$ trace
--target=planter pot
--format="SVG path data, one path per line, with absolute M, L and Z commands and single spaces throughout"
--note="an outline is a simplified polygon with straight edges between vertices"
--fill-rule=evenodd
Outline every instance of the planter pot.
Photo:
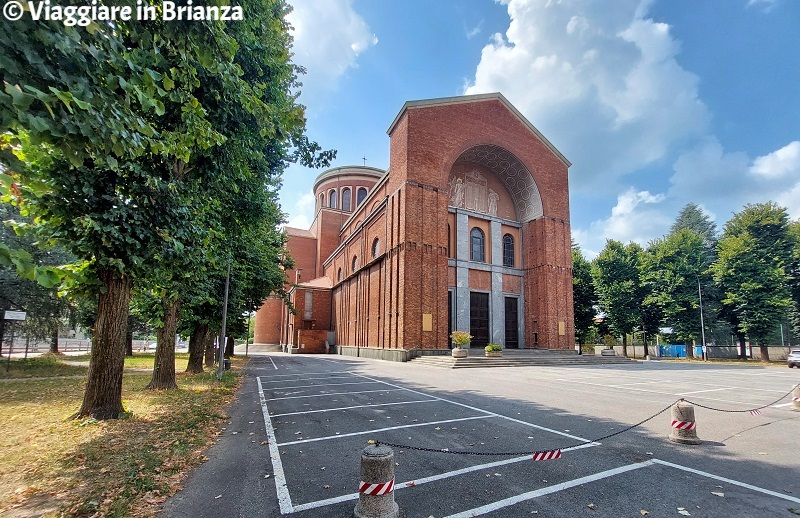
M 501 357 L 503 356 L 503 352 L 501 351 L 485 351 L 485 356 L 488 357 Z
M 469 349 L 459 348 L 455 348 L 450 351 L 453 358 L 463 358 L 467 357 L 469 353 Z

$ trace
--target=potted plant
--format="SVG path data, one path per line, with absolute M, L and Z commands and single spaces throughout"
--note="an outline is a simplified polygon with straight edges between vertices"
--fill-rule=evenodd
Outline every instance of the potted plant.
M 455 331 L 451 333 L 450 337 L 455 347 L 451 350 L 451 355 L 456 358 L 463 358 L 468 356 L 468 350 L 463 347 L 469 343 L 473 337 L 469 333 L 462 331 Z
M 502 353 L 503 349 L 501 345 L 494 343 L 489 343 L 485 348 L 485 357 L 502 357 Z

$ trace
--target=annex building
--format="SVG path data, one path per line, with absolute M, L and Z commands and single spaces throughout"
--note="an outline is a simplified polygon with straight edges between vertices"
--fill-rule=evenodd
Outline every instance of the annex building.
M 286 272 L 293 314 L 279 297 L 267 299 L 256 315 L 254 342 L 298 346 L 298 352 L 325 352 L 326 343 L 345 354 L 405 361 L 419 352 L 448 351 L 452 330 L 462 330 L 474 335 L 471 348 L 482 348 L 491 341 L 507 348 L 573 349 L 574 339 L 568 176 L 569 161 L 499 93 L 407 102 L 389 127 L 390 162 L 388 171 L 362 166 L 337 167 L 322 172 L 314 183 L 315 217 L 310 229 L 285 228 L 296 269 Z

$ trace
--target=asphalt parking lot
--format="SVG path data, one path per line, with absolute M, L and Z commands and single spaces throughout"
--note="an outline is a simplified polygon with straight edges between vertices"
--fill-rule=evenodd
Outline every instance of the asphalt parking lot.
M 600 367 L 535 367 L 455 370 L 333 356 L 323 357 L 273 353 L 252 359 L 247 380 L 209 459 L 165 506 L 166 516 L 351 516 L 357 499 L 360 453 L 370 439 L 395 445 L 395 499 L 406 517 L 485 516 L 791 516 L 800 512 L 800 482 L 799 413 L 790 411 L 790 397 L 751 415 L 747 410 L 775 402 L 800 381 L 800 372 L 776 367 L 646 362 Z M 661 411 L 680 398 L 728 412 L 696 408 L 697 433 L 704 443 L 696 447 L 668 442 L 670 410 L 629 431 L 623 430 Z M 562 449 L 561 459 L 533 462 L 529 452 Z

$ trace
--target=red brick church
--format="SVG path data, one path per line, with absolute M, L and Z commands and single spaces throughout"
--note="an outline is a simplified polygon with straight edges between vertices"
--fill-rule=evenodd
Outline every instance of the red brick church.
M 388 171 L 362 166 L 337 167 L 320 173 L 313 187 L 317 205 L 311 229 L 286 228 L 288 248 L 297 266 L 286 274 L 294 313 L 278 298 L 269 298 L 256 314 L 255 343 L 293 345 L 301 352 L 325 352 L 327 346 L 343 354 L 404 361 L 423 351 L 449 350 L 452 330 L 464 330 L 473 335 L 471 348 L 481 348 L 491 341 L 507 348 L 573 349 L 574 343 L 568 179 L 569 162 L 543 135 L 499 93 L 407 102 L 389 127 L 390 162 Z

